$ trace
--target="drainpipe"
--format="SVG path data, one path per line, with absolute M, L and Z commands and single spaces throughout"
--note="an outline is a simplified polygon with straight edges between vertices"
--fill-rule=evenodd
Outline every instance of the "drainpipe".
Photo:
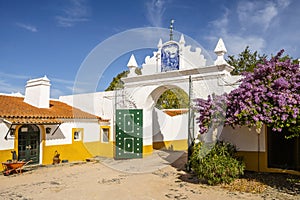
M 258 163 L 257 161 L 258 165 L 258 172 L 260 172 L 260 133 L 256 134 L 258 135 Z
M 189 76 L 189 105 L 188 126 L 188 142 L 187 140 L 188 146 L 188 156 L 187 163 L 186 168 L 187 166 L 187 171 L 190 171 L 191 169 L 190 162 L 190 158 L 192 153 L 193 137 L 194 132 L 193 130 L 193 126 L 190 124 L 195 122 L 192 119 L 192 112 L 191 105 L 192 107 L 191 99 L 192 101 L 191 96 L 192 93 L 191 88 L 191 76 Z
M 297 148 L 296 155 L 296 160 L 297 158 L 296 163 L 296 169 L 300 171 L 300 147 L 299 138 L 296 138 L 296 150 Z

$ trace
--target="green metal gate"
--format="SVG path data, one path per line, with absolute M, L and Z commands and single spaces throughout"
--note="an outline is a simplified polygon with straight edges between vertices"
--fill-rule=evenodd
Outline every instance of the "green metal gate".
M 143 109 L 116 109 L 116 145 L 115 158 L 117 159 L 140 158 L 142 158 L 143 150 Z

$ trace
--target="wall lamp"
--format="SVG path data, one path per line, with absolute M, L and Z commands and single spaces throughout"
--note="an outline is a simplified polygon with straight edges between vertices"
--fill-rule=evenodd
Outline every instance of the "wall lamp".
M 9 133 L 11 137 L 14 137 L 15 136 L 15 132 L 16 128 L 17 127 L 13 126 L 11 128 L 10 126 Z
M 51 132 L 51 128 L 50 127 L 46 127 L 46 134 L 50 134 Z

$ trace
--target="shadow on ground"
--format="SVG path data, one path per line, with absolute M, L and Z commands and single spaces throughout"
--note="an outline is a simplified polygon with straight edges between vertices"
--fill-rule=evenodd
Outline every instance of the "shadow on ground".
M 191 183 L 195 184 L 199 184 L 200 182 L 197 177 L 193 172 L 188 172 L 187 170 L 188 156 L 187 152 L 182 152 L 181 156 L 179 157 L 175 160 L 174 158 L 174 154 L 170 153 L 168 157 L 165 158 L 165 160 L 169 162 L 171 166 L 175 168 L 178 172 L 177 175 L 179 180 L 183 182 Z
M 248 180 L 255 180 L 281 192 L 282 192 L 294 195 L 299 195 L 300 193 L 300 176 L 288 174 L 276 173 L 262 173 L 246 171 L 242 178 L 244 178 Z
M 247 171 L 246 170 L 244 174 L 241 178 L 241 179 L 245 179 L 249 182 L 254 181 L 259 182 L 280 192 L 289 194 L 294 195 L 300 195 L 300 176 L 296 175 L 287 174 L 279 173 L 262 173 Z M 207 184 L 207 182 L 202 180 L 200 181 L 195 174 L 191 171 L 187 171 L 186 169 L 187 157 L 187 153 L 183 153 L 177 160 L 169 164 L 173 167 L 176 168 L 178 172 L 177 174 L 180 181 L 196 184 Z M 169 155 L 172 156 L 172 154 Z

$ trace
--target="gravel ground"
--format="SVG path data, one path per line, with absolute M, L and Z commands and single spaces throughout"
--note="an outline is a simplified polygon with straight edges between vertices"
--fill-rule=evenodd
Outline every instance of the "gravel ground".
M 239 179 L 235 180 L 233 183 L 220 186 L 223 188 L 230 191 L 234 191 L 250 193 L 255 194 L 260 194 L 263 199 L 300 199 L 300 177 L 295 175 L 282 174 L 272 173 L 263 173 L 249 172 L 245 172 L 245 175 Z
M 152 158 L 143 159 L 132 161 L 118 161 L 103 159 L 91 162 L 70 163 L 33 168 L 21 174 L 15 174 L 8 176 L 0 176 L 0 199 L 8 200 L 43 199 L 131 199 L 195 199 L 238 200 L 242 199 L 249 200 L 300 200 L 300 176 L 281 174 L 262 173 L 246 172 L 244 176 L 228 185 L 210 186 L 200 182 L 194 174 L 185 172 L 184 169 L 186 156 L 182 156 L 174 162 L 167 164 L 158 159 L 159 168 L 153 171 L 141 172 L 140 170 L 146 166 L 152 170 L 154 166 L 148 166 L 158 158 L 153 156 Z M 165 153 L 159 152 L 159 158 L 175 160 L 171 156 Z M 122 166 L 122 171 L 118 170 Z

